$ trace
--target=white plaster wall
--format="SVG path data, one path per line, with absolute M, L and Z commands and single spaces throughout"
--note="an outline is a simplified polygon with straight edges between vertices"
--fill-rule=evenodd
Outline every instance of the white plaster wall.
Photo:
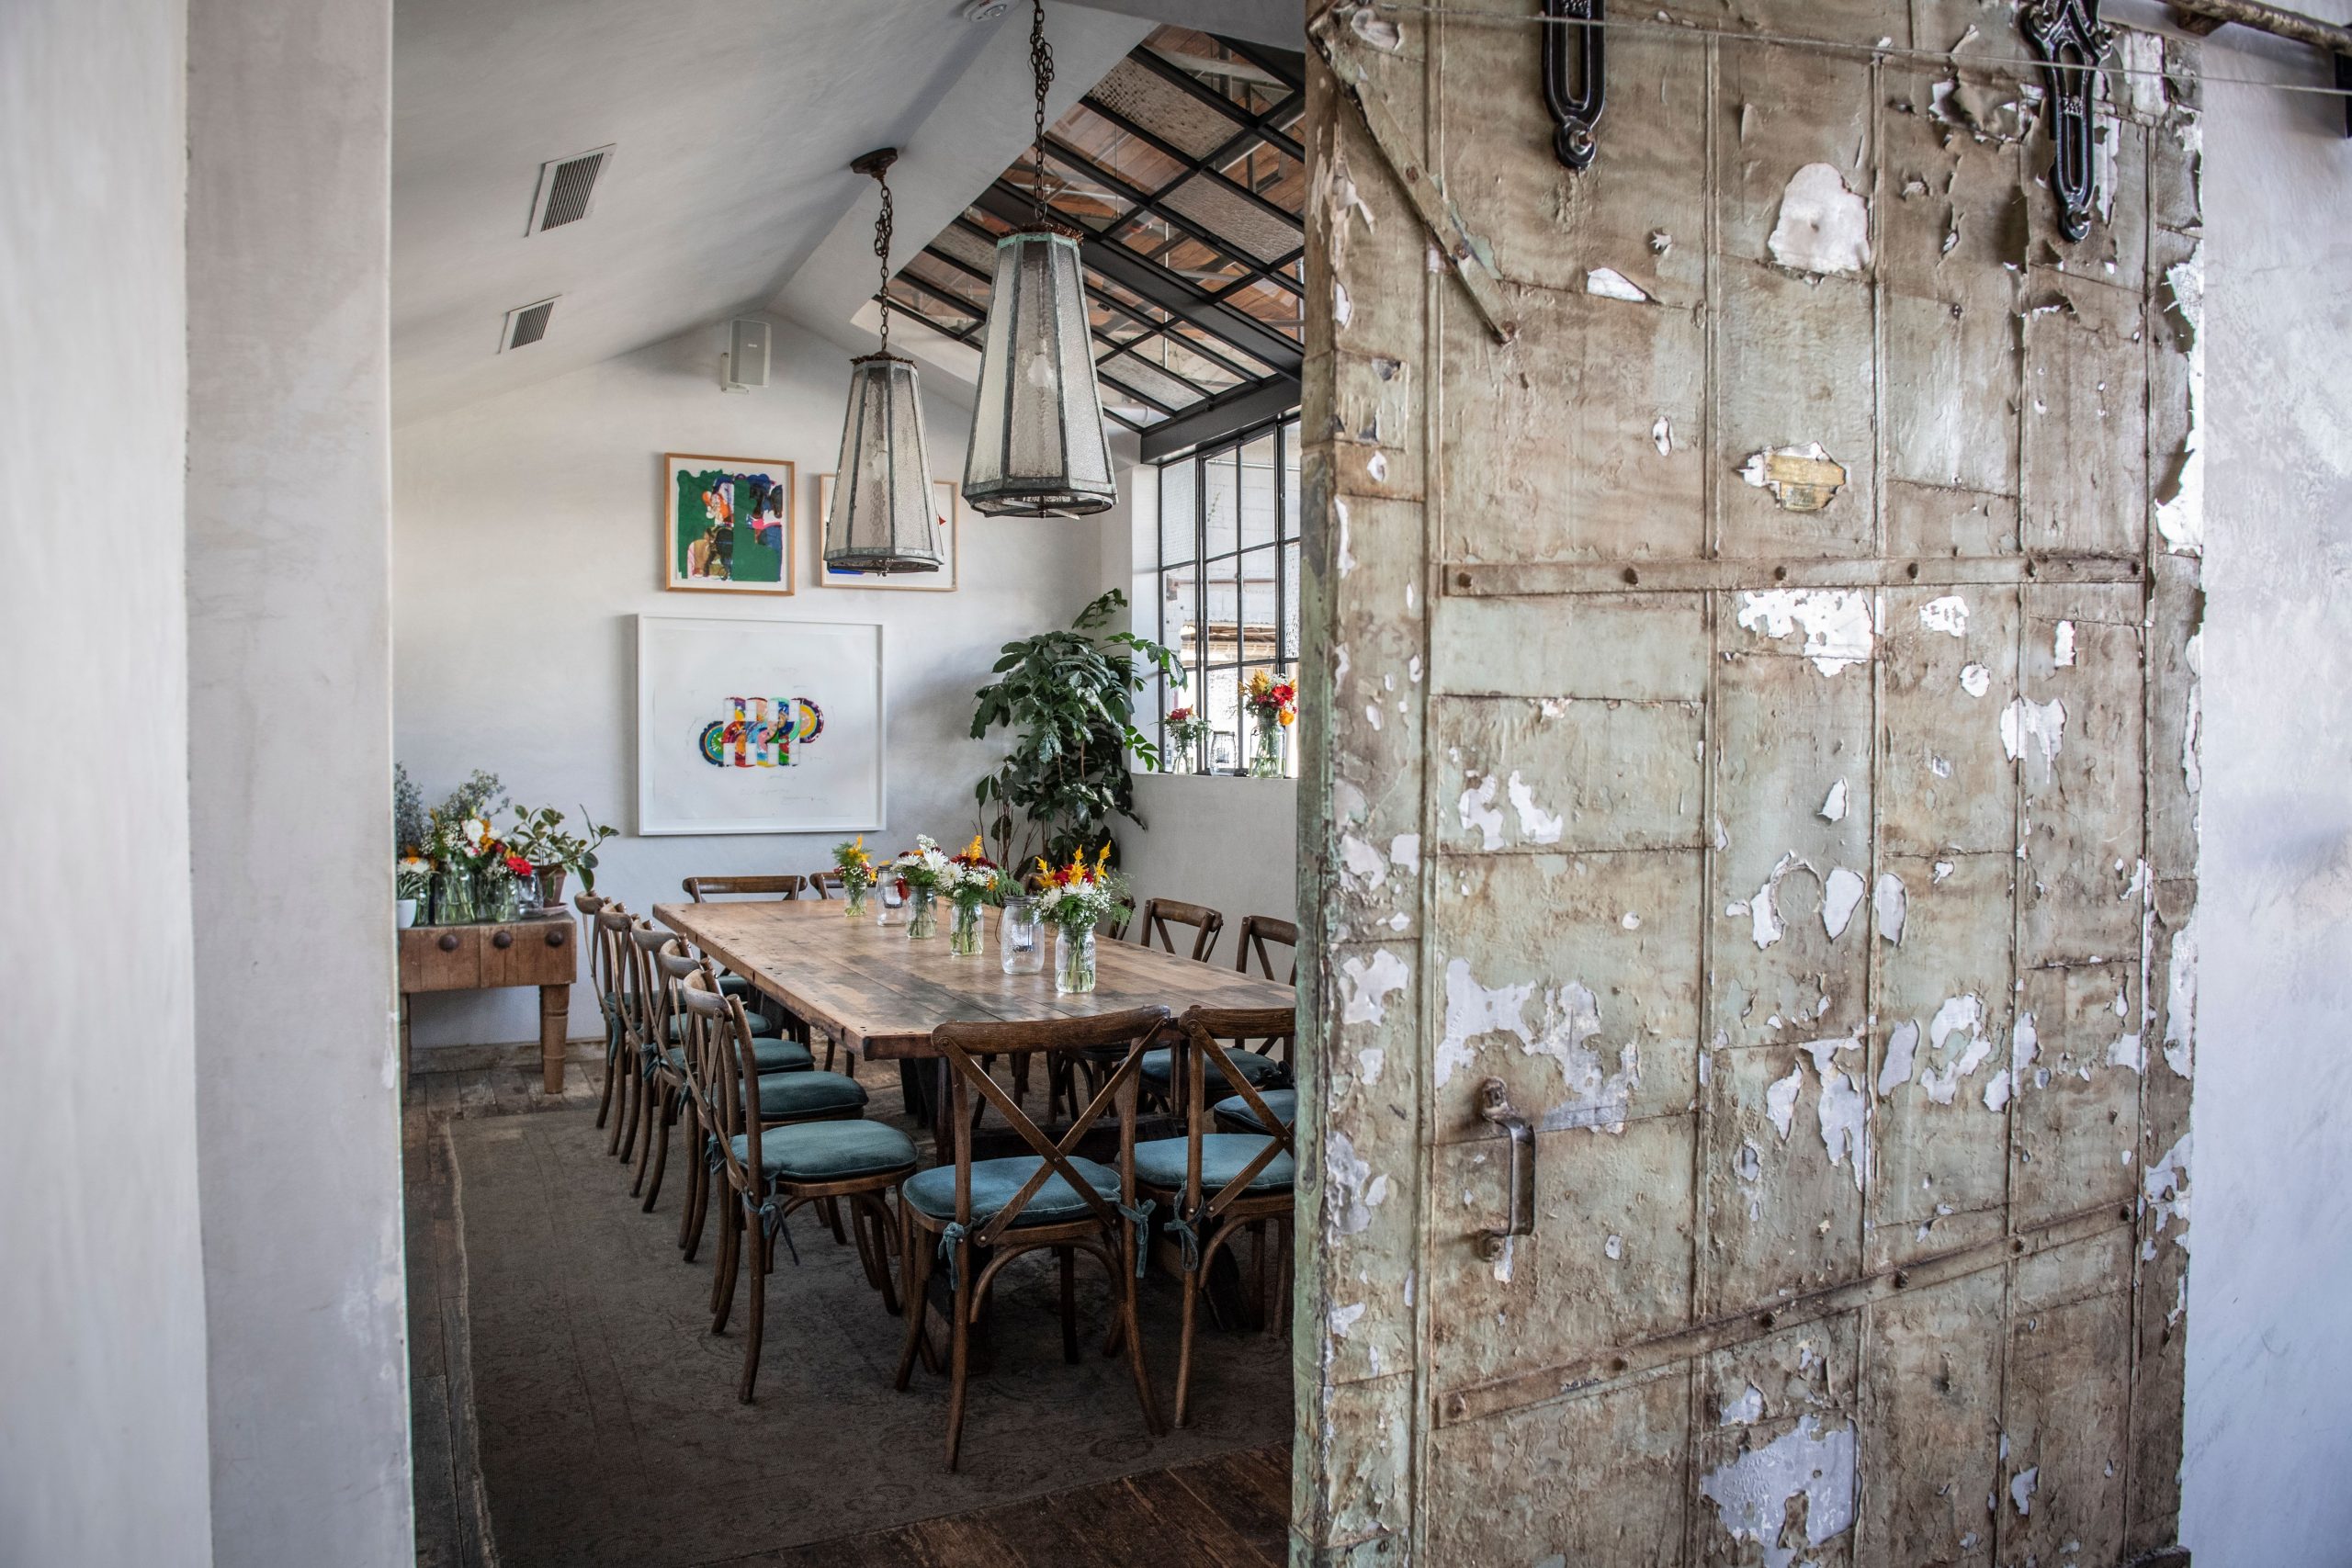
M 193 0 L 188 56 L 188 782 L 197 908 L 198 1121 L 209 1345 L 214 1552 L 222 1563 L 386 1568 L 413 1562 L 398 1098 L 394 1079 L 389 811 L 389 0 Z M 124 96 L 108 89 L 74 116 L 85 128 Z
M 2196 931 L 2199 944 L 2183 1537 L 2199 1568 L 2290 1568 L 2352 1562 L 2352 158 L 2340 101 L 2212 83 L 2205 121 L 2208 610 L 2203 635 L 2202 863 Z M 2208 73 L 2324 85 L 2322 57 L 2229 28 L 2206 44 Z M 2343 18 L 2352 14 L 2343 0 L 2306 0 L 2303 8 Z
M 85 1565 L 209 1563 L 204 1303 L 199 1243 L 186 761 L 187 674 L 182 512 L 185 406 L 185 10 L 172 0 L 11 0 L 0 8 L 0 816 L 9 844 L 0 917 L 0 1072 L 16 1091 L 0 1164 L 0 1562 Z
M 817 587 L 816 475 L 835 468 L 847 385 L 847 355 L 790 322 L 776 322 L 768 389 L 727 395 L 716 384 L 723 327 L 706 328 L 452 414 L 402 424 L 395 435 L 397 753 L 433 804 L 477 766 L 499 773 L 515 797 L 623 828 L 603 852 L 598 888 L 639 910 L 684 897 L 679 882 L 689 874 L 805 873 L 828 863 L 840 834 L 636 837 L 633 617 L 639 613 L 880 621 L 887 630 L 888 827 L 879 847 L 905 848 L 919 832 L 960 841 L 976 830 L 971 788 L 1002 750 L 967 738 L 974 700 L 1004 642 L 1065 625 L 1098 590 L 1100 538 L 1125 526 L 1124 513 L 1086 520 L 962 518 L 960 586 L 952 594 Z M 789 597 L 662 592 L 659 581 L 665 451 L 790 459 L 797 464 L 798 593 Z M 414 1046 L 536 1039 L 536 999 L 529 990 L 419 998 L 413 1019 Z M 934 478 L 959 479 L 970 415 L 927 380 L 926 425 Z M 572 1033 L 593 1033 L 596 1013 L 584 983 L 571 999 Z
M 1116 831 L 1121 859 L 1138 899 L 1170 897 L 1214 907 L 1226 916 L 1227 932 L 1219 941 L 1216 962 L 1232 963 L 1240 919 L 1253 913 L 1296 920 L 1296 819 L 1298 787 L 1295 780 L 1267 780 L 1210 775 L 1138 775 L 1135 778 L 1136 808 L 1146 826 L 1123 821 Z

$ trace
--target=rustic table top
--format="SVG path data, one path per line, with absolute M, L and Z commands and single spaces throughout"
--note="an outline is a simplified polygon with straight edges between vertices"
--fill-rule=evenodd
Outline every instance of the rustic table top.
M 980 954 L 960 958 L 950 954 L 947 931 L 953 913 L 943 907 L 938 937 L 910 942 L 903 925 L 881 927 L 870 917 L 848 920 L 838 900 L 656 905 L 652 917 L 763 992 L 875 1058 L 933 1058 L 931 1030 L 949 1021 L 1023 1021 L 1089 1016 L 1157 1004 L 1181 1014 L 1187 1007 L 1277 1008 L 1294 1005 L 1293 987 L 1257 976 L 1135 944 L 1098 938 L 1098 989 L 1084 995 L 1058 995 L 1053 986 L 1050 929 L 1044 933 L 1047 961 L 1042 972 L 1010 976 L 1001 968 L 996 911 L 989 910 Z

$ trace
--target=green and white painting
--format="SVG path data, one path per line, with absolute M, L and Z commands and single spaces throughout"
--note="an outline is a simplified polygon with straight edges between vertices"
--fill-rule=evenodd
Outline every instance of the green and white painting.
M 665 587 L 679 590 L 789 594 L 795 592 L 794 465 L 788 461 L 668 453 L 664 530 Z

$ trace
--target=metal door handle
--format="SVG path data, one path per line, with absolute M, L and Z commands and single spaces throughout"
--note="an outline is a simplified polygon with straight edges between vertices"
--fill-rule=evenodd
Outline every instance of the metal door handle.
M 1481 1084 L 1479 1111 L 1481 1119 L 1502 1129 L 1510 1143 L 1510 1206 L 1507 1224 L 1501 1228 L 1488 1227 L 1479 1233 L 1481 1256 L 1490 1260 L 1500 1256 L 1510 1237 L 1530 1235 L 1533 1232 L 1535 1179 L 1535 1147 L 1531 1125 L 1510 1102 L 1507 1086 L 1500 1078 L 1489 1077 Z

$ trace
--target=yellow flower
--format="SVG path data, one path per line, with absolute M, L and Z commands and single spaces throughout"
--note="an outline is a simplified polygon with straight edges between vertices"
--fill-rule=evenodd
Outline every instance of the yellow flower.
M 983 836 L 976 833 L 974 840 L 964 852 L 964 859 L 977 861 L 983 856 Z
M 1295 712 L 1287 708 L 1278 714 L 1278 723 L 1283 727 L 1290 727 L 1295 722 Z
M 1263 701 L 1271 693 L 1273 683 L 1265 671 L 1252 671 L 1248 688 L 1252 697 Z
M 1101 849 L 1095 864 L 1094 876 L 1099 880 L 1107 867 L 1107 858 L 1111 851 L 1111 843 L 1107 840 Z

